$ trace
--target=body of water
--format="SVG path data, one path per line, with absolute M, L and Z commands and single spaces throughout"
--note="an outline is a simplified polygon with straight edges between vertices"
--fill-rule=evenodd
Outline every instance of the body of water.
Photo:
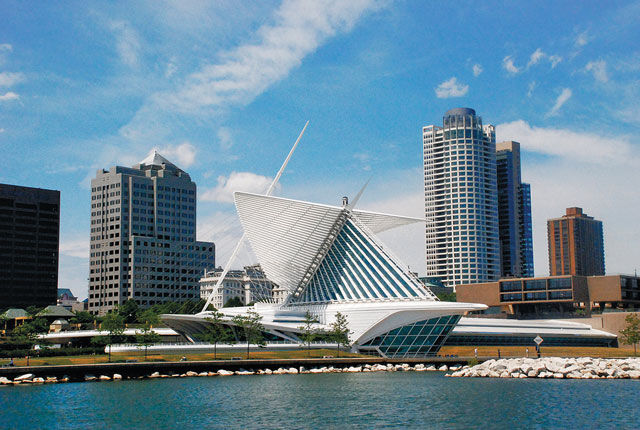
M 65 428 L 101 429 L 132 428 L 174 429 L 179 428 L 263 429 L 268 428 L 466 428 L 640 428 L 640 411 L 638 407 L 639 380 L 549 380 L 527 379 L 447 378 L 440 372 L 381 372 L 376 373 L 206 377 L 89 383 L 75 383 L 32 386 L 0 387 L 0 428 L 24 429 Z

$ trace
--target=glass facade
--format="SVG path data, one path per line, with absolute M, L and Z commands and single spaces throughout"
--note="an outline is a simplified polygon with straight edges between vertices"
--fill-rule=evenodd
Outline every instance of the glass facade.
M 500 294 L 500 302 L 506 302 L 531 301 L 558 300 L 573 300 L 573 286 L 572 277 L 562 277 L 564 278 L 532 279 L 501 281 L 499 285 Z
M 520 220 L 519 224 L 520 232 L 521 273 L 521 277 L 534 277 L 534 272 L 533 247 L 532 230 L 531 203 L 531 195 L 530 184 L 525 183 L 521 183 L 520 188 Z
M 534 339 L 537 335 L 520 336 L 498 335 L 491 336 L 485 335 L 462 335 L 452 334 L 446 341 L 446 346 L 525 346 L 530 345 L 535 348 Z M 617 339 L 606 337 L 566 336 L 551 337 L 545 335 L 542 347 L 557 346 L 606 347 L 617 347 Z
M 521 182 L 520 151 L 520 143 L 512 141 L 497 143 L 496 163 L 498 198 L 499 229 L 501 256 L 501 277 L 533 277 L 533 251 L 530 184 Z
M 522 289 L 522 281 L 504 281 L 500 282 L 500 291 L 502 292 L 515 291 L 521 291 Z
M 534 279 L 532 280 L 525 280 L 524 285 L 524 289 L 527 290 L 545 290 L 546 288 L 547 280 L 545 279 Z
M 359 349 L 365 351 L 376 351 L 381 355 L 388 358 L 403 358 L 412 357 L 435 356 L 446 340 L 449 334 L 461 317 L 460 315 L 450 315 L 421 321 L 394 329 L 363 344 Z
M 549 279 L 548 288 L 551 289 L 555 290 L 560 289 L 572 289 L 572 281 L 570 277 L 566 278 L 563 278 Z
M 371 300 L 405 298 L 425 298 L 424 287 L 411 278 L 386 255 L 352 220 L 348 219 L 345 223 L 325 257 L 307 286 L 298 299 L 291 303 L 295 304 L 358 300 Z

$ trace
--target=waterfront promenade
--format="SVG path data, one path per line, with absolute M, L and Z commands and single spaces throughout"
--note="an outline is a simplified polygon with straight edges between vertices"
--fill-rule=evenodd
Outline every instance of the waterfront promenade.
M 222 369 L 233 371 L 241 369 L 260 369 L 295 368 L 328 367 L 332 366 L 339 367 L 362 366 L 368 364 L 375 365 L 400 364 L 405 363 L 414 365 L 418 364 L 440 366 L 456 366 L 468 364 L 467 358 L 459 357 L 436 357 L 420 358 L 388 359 L 377 357 L 347 357 L 343 358 L 310 358 L 276 359 L 224 360 L 183 361 L 165 362 L 152 361 L 146 362 L 104 363 L 87 364 L 4 367 L 0 369 L 0 377 L 11 379 L 21 375 L 30 373 L 38 377 L 62 377 L 66 376 L 72 381 L 82 381 L 86 375 L 104 375 L 119 374 L 125 377 L 137 377 L 150 375 L 155 372 L 171 374 L 182 374 L 188 372 L 216 372 Z

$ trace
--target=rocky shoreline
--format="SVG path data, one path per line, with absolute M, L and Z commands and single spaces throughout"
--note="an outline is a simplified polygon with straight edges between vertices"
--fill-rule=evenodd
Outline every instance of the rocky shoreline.
M 640 358 L 612 359 L 591 358 L 587 357 L 573 358 L 546 357 L 536 359 L 528 358 L 492 359 L 471 367 L 465 366 L 458 370 L 446 375 L 450 377 L 480 377 L 503 378 L 542 378 L 565 379 L 640 379 Z
M 52 376 L 42 377 L 29 372 L 11 379 L 0 376 L 0 386 L 32 385 L 73 382 L 77 381 L 96 382 L 142 379 L 231 376 L 236 375 L 267 375 L 377 372 L 413 371 L 420 372 L 428 371 L 451 372 L 444 376 L 451 377 L 530 378 L 573 379 L 640 379 L 640 358 L 612 359 L 591 358 L 587 357 L 572 358 L 546 357 L 537 359 L 527 358 L 492 359 L 474 366 L 457 366 L 416 364 L 412 366 L 406 363 L 400 364 L 365 364 L 359 365 L 308 367 L 303 366 L 268 368 L 240 368 L 236 370 L 220 369 L 216 371 L 187 371 L 183 373 L 162 373 L 157 371 L 146 375 L 124 376 L 118 373 L 108 374 L 85 374 L 82 378 L 58 377 Z
M 200 372 L 188 371 L 184 373 L 166 373 L 154 372 L 148 375 L 138 376 L 122 376 L 121 374 L 101 375 L 86 374 L 82 380 L 86 382 L 115 381 L 126 379 L 184 378 L 189 377 L 207 377 L 241 375 L 267 375 L 300 374 L 341 373 L 376 372 L 419 371 L 458 371 L 462 366 L 450 366 L 444 365 L 437 367 L 433 365 L 417 364 L 413 366 L 405 364 L 367 364 L 355 366 L 328 366 L 307 368 L 303 366 L 297 367 L 279 367 L 275 370 L 270 368 L 250 369 L 239 369 L 235 371 L 221 369 L 216 371 Z M 53 377 L 37 377 L 31 373 L 27 373 L 12 379 L 0 376 L 0 385 L 18 385 L 60 383 L 70 382 L 68 375 L 61 378 Z

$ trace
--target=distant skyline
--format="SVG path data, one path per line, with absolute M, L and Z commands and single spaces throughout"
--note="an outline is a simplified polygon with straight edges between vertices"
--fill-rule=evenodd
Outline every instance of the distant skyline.
M 546 219 L 563 215 L 566 207 L 578 206 L 603 222 L 607 273 L 633 273 L 640 259 L 639 198 L 640 66 L 640 2 L 458 2 L 447 4 L 412 1 L 312 1 L 216 2 L 168 1 L 38 3 L 27 1 L 3 1 L 0 10 L 0 147 L 4 154 L 0 182 L 61 190 L 61 237 L 59 285 L 84 299 L 87 293 L 90 204 L 90 181 L 97 169 L 120 165 L 130 166 L 144 158 L 154 148 L 189 173 L 198 186 L 198 240 L 214 240 L 218 246 L 218 264 L 224 264 L 239 232 L 231 196 L 233 190 L 262 191 L 269 183 L 307 118 L 311 123 L 279 186 L 278 195 L 338 205 L 343 194 L 353 196 L 369 177 L 373 178 L 359 204 L 360 208 L 417 216 L 423 215 L 421 127 L 440 123 L 445 110 L 461 106 L 474 108 L 485 124 L 496 124 L 497 141 L 514 140 L 522 144 L 522 177 L 531 184 L 536 276 L 548 274 Z M 425 273 L 424 227 L 413 227 L 380 236 L 414 270 Z

